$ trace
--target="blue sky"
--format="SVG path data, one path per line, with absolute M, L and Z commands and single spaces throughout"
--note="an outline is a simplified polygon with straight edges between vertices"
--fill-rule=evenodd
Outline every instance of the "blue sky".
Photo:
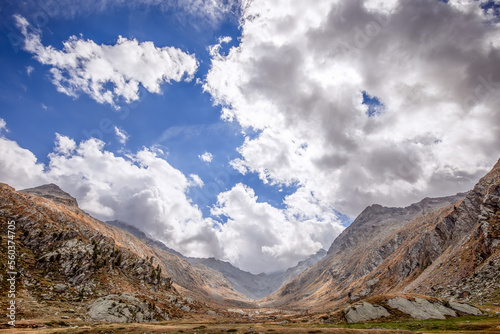
M 144 147 L 158 146 L 163 149 L 170 164 L 187 175 L 194 173 L 200 176 L 207 184 L 206 189 L 192 189 L 191 196 L 206 215 L 210 215 L 210 208 L 216 201 L 216 195 L 231 188 L 239 181 L 250 185 L 261 199 L 278 207 L 283 207 L 282 199 L 294 189 L 289 187 L 264 185 L 254 173 L 243 175 L 233 172 L 228 162 L 239 156 L 236 150 L 243 142 L 241 127 L 236 123 L 225 122 L 220 119 L 220 106 L 213 106 L 210 94 L 203 92 L 203 87 L 195 80 L 203 80 L 210 67 L 209 46 L 217 43 L 219 36 L 231 36 L 232 41 L 224 45 L 221 52 L 226 52 L 231 47 L 237 45 L 240 32 L 237 13 L 228 14 L 220 22 L 199 22 L 192 26 L 188 14 L 173 10 L 169 12 L 160 11 L 153 6 L 139 6 L 134 9 L 119 7 L 92 14 L 85 13 L 71 17 L 53 15 L 39 6 L 24 8 L 20 5 L 6 6 L 2 12 L 5 24 L 2 28 L 1 53 L 3 75 L 0 83 L 3 94 L 0 101 L 1 117 L 7 122 L 9 130 L 8 137 L 34 153 L 40 162 L 48 163 L 48 154 L 53 150 L 55 133 L 70 137 L 79 142 L 93 136 L 103 140 L 107 149 L 120 156 L 126 151 L 134 152 Z M 59 93 L 50 82 L 48 71 L 50 67 L 39 63 L 19 45 L 12 45 L 11 41 L 22 41 L 22 36 L 12 16 L 21 12 L 40 31 L 43 43 L 61 50 L 63 42 L 73 35 L 92 40 L 98 44 L 114 44 L 119 36 L 140 41 L 152 41 L 157 46 L 174 46 L 197 57 L 199 66 L 192 81 L 161 85 L 161 94 L 150 94 L 144 89 L 140 89 L 140 100 L 129 104 L 121 102 L 119 111 L 109 105 L 97 103 L 83 93 L 76 98 Z M 130 138 L 124 146 L 119 143 L 113 130 L 115 126 L 126 131 Z M 197 157 L 205 152 L 213 154 L 213 160 L 208 164 Z M 217 176 L 230 169 L 231 175 L 229 182 L 217 180 Z
M 215 256 L 255 273 L 287 269 L 322 248 L 327 249 L 338 234 L 368 205 L 405 206 L 427 197 L 443 196 L 469 190 L 500 156 L 500 78 L 498 1 L 377 0 L 304 2 L 285 2 L 222 0 L 207 1 L 141 0 L 131 4 L 118 0 L 93 0 L 78 4 L 68 0 L 22 2 L 10 0 L 0 3 L 0 181 L 20 189 L 54 181 L 78 199 L 81 208 L 102 220 L 120 219 L 138 227 L 188 256 Z

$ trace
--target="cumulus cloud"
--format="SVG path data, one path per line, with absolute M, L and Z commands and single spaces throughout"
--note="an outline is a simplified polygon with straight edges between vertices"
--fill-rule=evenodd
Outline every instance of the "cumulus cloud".
M 59 92 L 76 98 L 82 93 L 87 94 L 98 103 L 106 103 L 118 109 L 118 102 L 130 103 L 139 99 L 139 84 L 151 93 L 161 93 L 160 85 L 172 81 L 191 80 L 198 67 L 198 63 L 195 56 L 173 47 L 157 47 L 151 42 L 140 42 L 135 39 L 129 39 L 119 36 L 115 45 L 99 45 L 91 40 L 86 40 L 73 36 L 63 43 L 63 50 L 57 50 L 51 46 L 44 46 L 41 41 L 41 37 L 38 31 L 29 32 L 29 22 L 23 17 L 16 14 L 15 19 L 24 37 L 24 49 L 32 54 L 42 64 L 51 66 L 52 82 Z
M 395 206 L 407 205 L 426 196 L 440 196 L 467 190 L 493 165 L 500 155 L 500 42 L 500 25 L 491 22 L 489 14 L 480 8 L 481 2 L 459 0 L 446 3 L 434 0 L 418 1 L 405 0 L 383 1 L 324 1 L 312 6 L 308 1 L 278 2 L 255 0 L 246 4 L 242 16 L 242 35 L 240 43 L 225 55 L 214 52 L 204 88 L 222 108 L 222 119 L 237 122 L 257 135 L 248 137 L 240 148 L 241 158 L 234 160 L 231 165 L 241 172 L 256 172 L 264 182 L 275 184 L 297 184 L 300 192 L 313 194 L 320 208 L 328 208 L 327 203 L 340 211 L 353 216 L 372 203 Z M 363 94 L 377 99 L 383 106 L 383 113 L 369 113 L 370 106 L 363 103 Z
M 198 155 L 199 159 L 205 162 L 206 162 L 210 163 L 213 159 L 213 155 L 209 152 L 206 152 L 200 155 Z
M 18 189 L 21 188 L 26 188 L 37 185 L 48 183 L 48 179 L 44 173 L 44 165 L 38 162 L 36 156 L 30 151 L 22 148 L 14 141 L 9 140 L 2 136 L 0 139 L 0 152 L 2 159 L 0 159 L 0 182 L 6 183 Z
M 285 210 L 278 209 L 267 203 L 260 202 L 252 189 L 240 183 L 231 189 L 218 195 L 216 204 L 211 208 L 212 214 L 228 221 L 224 224 L 203 216 L 201 212 L 186 195 L 190 187 L 201 187 L 205 184 L 197 174 L 191 174 L 187 177 L 156 154 L 156 150 L 145 148 L 138 152 L 122 157 L 106 150 L 102 141 L 94 138 L 78 143 L 64 135 L 56 134 L 54 149 L 48 156 L 48 165 L 37 162 L 35 155 L 7 138 L 0 136 L 0 180 L 18 189 L 32 187 L 51 182 L 55 183 L 75 197 L 82 209 L 102 220 L 121 220 L 129 223 L 165 242 L 169 246 L 188 256 L 205 257 L 213 256 L 230 261 L 237 266 L 255 273 L 270 272 L 287 269 L 322 248 L 327 248 L 342 229 L 332 209 L 325 207 L 311 193 L 300 191 L 287 197 Z
M 91 139 L 77 143 L 72 139 L 56 133 L 55 145 L 47 165 L 37 162 L 37 158 L 28 150 L 22 148 L 15 142 L 0 136 L 0 182 L 4 182 L 18 189 L 36 186 L 47 183 L 53 182 L 77 198 L 81 208 L 94 216 L 103 220 L 118 219 L 130 223 L 162 240 L 175 249 L 192 256 L 223 256 L 222 252 L 210 219 L 204 219 L 201 213 L 189 200 L 185 194 L 193 179 L 197 183 L 203 182 L 193 174 L 190 181 L 178 170 L 174 168 L 165 160 L 157 156 L 153 149 L 145 149 L 127 157 L 120 157 L 104 149 L 104 143 L 96 139 Z
M 56 137 L 54 151 L 58 154 L 65 156 L 67 156 L 73 153 L 77 147 L 76 142 L 72 139 L 68 137 L 60 135 L 59 133 L 56 133 Z
M 217 204 L 212 209 L 212 215 L 227 217 L 227 222 L 219 227 L 218 238 L 224 246 L 225 256 L 229 261 L 255 273 L 259 273 L 264 267 L 269 271 L 279 271 L 288 269 L 291 263 L 296 263 L 322 248 L 328 248 L 334 239 L 341 231 L 342 227 L 336 220 L 334 215 L 325 219 L 319 219 L 318 212 L 308 212 L 304 215 L 304 210 L 299 210 L 302 216 L 296 215 L 297 207 L 292 204 L 300 204 L 310 207 L 306 198 L 298 199 L 302 194 L 297 194 L 287 200 L 289 205 L 288 210 L 280 210 L 264 202 L 260 202 L 252 189 L 240 183 L 230 190 L 219 194 L 217 198 Z M 325 215 L 322 211 L 319 215 Z M 297 201 L 301 203 L 291 203 Z
M 204 183 L 200 177 L 196 174 L 190 174 L 190 179 L 188 183 L 190 186 L 194 186 L 201 187 L 205 184 Z
M 125 145 L 129 138 L 129 136 L 126 131 L 115 126 L 114 130 L 118 141 L 123 145 Z

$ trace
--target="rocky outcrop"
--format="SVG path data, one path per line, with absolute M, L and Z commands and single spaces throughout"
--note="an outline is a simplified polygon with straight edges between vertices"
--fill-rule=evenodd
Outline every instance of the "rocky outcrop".
M 384 317 L 389 317 L 390 313 L 383 307 L 378 305 L 373 305 L 367 302 L 363 301 L 363 302 L 347 307 L 343 312 L 348 323 L 355 323 L 369 321 L 378 319 Z
M 417 295 L 397 294 L 399 295 L 381 295 L 364 300 L 348 306 L 343 311 L 343 316 L 348 323 L 355 323 L 371 321 L 390 317 L 391 321 L 398 320 L 412 320 L 445 319 L 465 315 L 482 315 L 480 310 L 470 305 L 453 301 L 448 301 Z
M 445 306 L 439 302 L 433 302 L 423 299 L 417 297 L 413 301 L 405 298 L 399 297 L 395 297 L 387 301 L 388 306 L 398 310 L 411 316 L 412 318 L 420 320 L 433 319 L 446 319 L 446 316 L 456 317 L 457 315 L 453 310 Z
M 456 206 L 452 212 L 441 219 L 435 226 L 424 233 L 422 237 L 423 250 L 432 248 L 436 250 L 437 255 L 429 259 L 429 264 L 421 274 L 405 287 L 403 291 L 427 294 L 449 299 L 454 298 L 462 301 L 479 303 L 488 302 L 498 302 L 499 297 L 497 292 L 500 288 L 500 160 L 489 174 L 481 179 L 460 204 Z M 417 249 L 412 249 L 411 254 L 423 254 Z
M 461 303 L 453 301 L 449 301 L 448 303 L 450 308 L 454 309 L 456 311 L 466 315 L 472 315 L 477 316 L 482 315 L 482 312 L 477 308 L 473 306 L 463 303 Z
M 156 312 L 154 304 L 146 304 L 127 292 L 119 295 L 112 294 L 98 299 L 90 305 L 88 312 L 90 319 L 94 321 L 103 321 L 119 323 L 142 322 L 146 322 L 153 321 Z M 169 320 L 168 315 L 163 315 L 165 320 Z

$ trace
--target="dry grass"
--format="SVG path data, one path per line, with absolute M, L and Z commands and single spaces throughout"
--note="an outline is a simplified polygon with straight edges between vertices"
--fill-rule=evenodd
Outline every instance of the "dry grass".
M 120 333 L 138 334 L 143 333 L 225 333 L 264 333 L 268 334 L 289 333 L 426 333 L 500 333 L 500 318 L 496 317 L 480 316 L 482 317 L 471 317 L 453 318 L 445 320 L 425 320 L 377 322 L 354 324 L 339 324 L 299 323 L 292 321 L 286 324 L 282 324 L 278 322 L 258 322 L 254 323 L 236 322 L 218 323 L 213 321 L 209 321 L 205 318 L 156 323 L 138 324 L 94 323 L 84 322 L 45 320 L 19 322 L 16 328 L 6 329 L 5 325 L 0 327 L 6 333 L 83 333 L 89 334 Z

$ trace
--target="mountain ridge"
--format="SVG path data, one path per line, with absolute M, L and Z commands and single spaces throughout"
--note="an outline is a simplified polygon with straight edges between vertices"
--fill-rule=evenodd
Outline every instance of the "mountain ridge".
M 76 199 L 66 192 L 62 190 L 59 186 L 53 183 L 49 183 L 51 184 L 47 184 L 32 188 L 24 189 L 18 191 L 23 193 L 30 194 L 46 198 L 56 202 L 75 207 L 79 207 Z
M 240 269 L 229 262 L 220 260 L 213 258 L 188 258 L 188 261 L 196 265 L 200 263 L 204 265 L 220 272 L 232 283 L 235 289 L 250 298 L 256 300 L 266 297 L 275 291 L 284 284 L 286 284 L 305 270 L 311 265 L 315 263 L 326 255 L 326 251 L 322 249 L 304 260 L 299 262 L 296 266 L 289 268 L 283 272 L 267 273 L 253 274 Z
M 331 245 L 326 256 L 295 279 L 264 300 L 264 305 L 278 307 L 283 304 L 292 307 L 334 307 L 350 301 L 355 301 L 379 294 L 401 292 L 427 294 L 431 296 L 461 298 L 465 301 L 476 301 L 473 296 L 483 295 L 482 301 L 489 299 L 477 287 L 482 286 L 476 276 L 482 277 L 488 282 L 491 299 L 500 296 L 500 269 L 500 258 L 499 205 L 500 159 L 490 172 L 477 183 L 472 191 L 438 199 L 428 198 L 405 208 L 387 208 L 380 205 L 373 205 L 366 208 L 349 227 L 344 230 Z M 463 260 L 456 267 L 451 266 L 457 255 Z M 439 262 L 444 269 L 435 270 Z M 483 264 L 487 262 L 492 264 L 489 268 Z M 466 258 L 475 260 L 467 263 Z

